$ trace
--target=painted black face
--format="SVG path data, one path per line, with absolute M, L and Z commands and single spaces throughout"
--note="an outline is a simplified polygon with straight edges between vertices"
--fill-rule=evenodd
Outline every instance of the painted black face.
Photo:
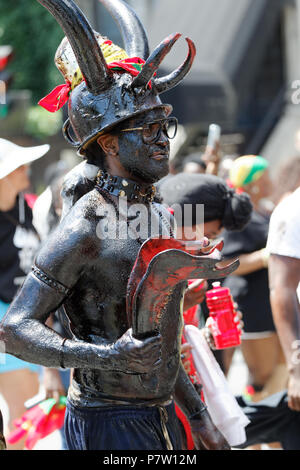
M 120 132 L 119 137 L 119 154 L 120 162 L 124 168 L 131 176 L 136 178 L 142 182 L 151 184 L 159 180 L 168 174 L 169 170 L 169 153 L 170 149 L 169 140 L 164 131 L 161 132 L 157 141 L 153 143 L 145 143 L 142 130 L 134 130 L 132 131 Z M 165 111 L 162 108 L 153 110 L 143 114 L 137 118 L 130 120 L 123 127 L 123 129 L 140 127 L 155 120 L 167 118 Z

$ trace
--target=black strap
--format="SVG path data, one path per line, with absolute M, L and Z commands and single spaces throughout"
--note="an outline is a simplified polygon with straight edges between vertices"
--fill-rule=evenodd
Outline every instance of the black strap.
M 32 266 L 32 271 L 33 273 L 38 279 L 57 291 L 61 294 L 67 296 L 69 295 L 71 290 L 59 282 L 50 277 L 36 266 Z

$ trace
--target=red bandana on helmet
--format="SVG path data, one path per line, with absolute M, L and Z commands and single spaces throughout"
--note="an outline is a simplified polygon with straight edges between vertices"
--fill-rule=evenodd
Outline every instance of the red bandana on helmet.
M 67 80 L 65 84 L 60 85 L 56 87 L 46 96 L 39 101 L 38 104 L 47 110 L 51 112 L 55 112 L 62 108 L 69 98 L 70 94 L 72 90 L 72 86 L 71 82 Z M 145 62 L 144 60 L 138 57 L 132 57 L 107 63 L 108 68 L 116 72 L 122 73 L 126 72 L 130 74 L 135 77 L 140 73 Z M 108 45 L 112 45 L 112 41 L 104 41 L 104 44 Z M 149 86 L 151 89 L 151 84 L 149 81 Z

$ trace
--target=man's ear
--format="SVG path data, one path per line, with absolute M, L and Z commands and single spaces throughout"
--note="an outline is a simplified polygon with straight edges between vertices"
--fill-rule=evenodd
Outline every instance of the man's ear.
M 119 148 L 118 137 L 114 135 L 110 134 L 105 134 L 99 137 L 98 136 L 97 142 L 100 146 L 105 154 L 110 156 L 113 157 L 117 156 L 119 152 Z

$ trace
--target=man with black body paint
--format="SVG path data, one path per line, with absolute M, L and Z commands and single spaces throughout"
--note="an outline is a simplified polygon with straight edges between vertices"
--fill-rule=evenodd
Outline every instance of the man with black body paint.
M 152 81 L 152 87 L 147 86 L 154 73 L 153 62 L 158 66 L 179 35 L 167 38 L 149 58 L 138 77 L 112 74 L 107 67 L 86 20 L 71 0 L 40 0 L 61 23 L 68 37 L 85 80 L 72 92 L 69 104 L 70 123 L 78 139 L 79 152 L 107 173 L 100 172 L 97 185 L 75 203 L 38 255 L 34 267 L 12 305 L 0 329 L 0 339 L 5 342 L 7 352 L 28 361 L 51 367 L 74 368 L 73 380 L 69 391 L 65 430 L 69 448 L 82 450 L 119 449 L 180 449 L 174 406 L 174 398 L 190 419 L 196 447 L 204 449 L 229 449 L 228 443 L 214 425 L 206 409 L 185 373 L 180 362 L 180 343 L 182 323 L 180 305 L 185 290 L 182 283 L 168 301 L 174 314 L 164 318 L 160 333 L 142 340 L 134 337 L 126 313 L 126 292 L 128 280 L 143 241 L 129 236 L 125 239 L 106 239 L 102 215 L 107 208 L 117 226 L 122 222 L 117 206 L 122 187 L 131 200 L 128 204 L 138 203 L 145 206 L 149 233 L 154 236 L 149 223 L 152 216 L 163 231 L 173 232 L 163 221 L 164 208 L 153 202 L 153 184 L 168 173 L 169 142 L 167 126 L 171 107 L 160 102 L 158 95 L 159 87 L 165 92 L 169 78 L 162 83 Z M 50 314 L 58 309 L 62 304 L 65 308 L 73 338 L 65 340 L 44 324 Z M 143 387 L 143 374 L 163 370 L 168 380 L 160 380 L 155 391 Z M 193 57 L 193 48 L 189 39 L 190 54 L 185 64 L 174 73 L 172 87 L 189 71 Z M 112 9 L 125 8 L 137 26 L 137 19 L 126 3 L 100 0 Z M 101 61 L 97 87 L 94 68 L 85 65 Z M 118 99 L 124 109 L 122 120 L 113 107 Z M 87 60 L 78 51 L 85 40 Z M 77 24 L 73 31 L 67 28 L 72 21 Z M 103 92 L 104 100 L 98 99 Z

